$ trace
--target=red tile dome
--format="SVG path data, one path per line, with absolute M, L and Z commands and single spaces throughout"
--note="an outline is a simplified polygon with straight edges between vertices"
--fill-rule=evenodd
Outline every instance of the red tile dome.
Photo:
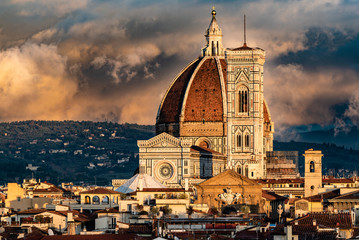
M 197 59 L 193 61 L 183 69 L 179 75 L 173 80 L 162 100 L 157 116 L 156 126 L 158 134 L 162 132 L 167 132 L 175 136 L 179 136 L 180 122 L 185 123 L 221 122 L 224 122 L 227 110 L 226 105 L 227 69 L 227 64 L 224 58 L 211 56 Z M 264 100 L 264 122 L 270 122 L 270 116 Z
M 227 73 L 226 74 L 227 67 L 224 59 L 216 59 L 212 57 L 205 57 L 207 58 L 198 59 L 189 64 L 173 82 L 170 86 L 165 95 L 161 104 L 157 118 L 157 124 L 166 123 L 178 123 L 182 112 L 182 117 L 185 122 L 198 122 L 207 121 L 214 122 L 223 121 L 223 115 L 224 111 L 223 102 L 223 95 L 226 91 L 221 88 L 225 88 Z

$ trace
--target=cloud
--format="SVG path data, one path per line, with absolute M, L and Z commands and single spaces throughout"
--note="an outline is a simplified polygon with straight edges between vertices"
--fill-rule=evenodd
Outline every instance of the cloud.
M 277 126 L 294 125 L 302 125 L 317 124 L 326 125 L 331 124 L 335 120 L 336 114 L 334 105 L 346 103 L 351 96 L 354 89 L 358 88 L 359 75 L 355 71 L 348 69 L 339 69 L 333 68 L 315 72 L 305 71 L 301 65 L 295 65 L 289 64 L 287 65 L 278 65 L 267 72 L 265 82 L 265 95 L 269 104 L 271 113 Z
M 42 0 L 8 0 L 0 2 L 0 9 L 7 9 L 0 16 L 0 46 L 4 72 L 0 73 L 0 88 L 12 92 L 11 98 L 0 104 L 0 108 L 5 114 L 2 120 L 43 119 L 108 120 L 121 122 L 154 123 L 161 97 L 172 80 L 181 69 L 200 54 L 200 50 L 205 44 L 204 33 L 209 24 L 211 5 L 206 1 L 139 1 L 61 0 L 48 1 Z M 243 14 L 247 14 L 247 38 L 249 46 L 257 46 L 266 50 L 267 58 L 264 81 L 266 98 L 278 132 L 284 132 L 293 125 L 311 124 L 332 125 L 338 117 L 337 105 L 350 103 L 346 115 L 355 119 L 355 99 L 351 101 L 353 89 L 357 89 L 359 65 L 356 54 L 359 44 L 357 21 L 359 6 L 353 2 L 336 0 L 300 1 L 259 0 L 255 1 L 222 1 L 216 5 L 218 22 L 223 31 L 225 47 L 239 47 L 243 41 Z M 52 90 L 56 99 L 48 98 Z M 44 108 L 36 107 L 44 100 Z M 38 90 L 47 84 L 47 91 Z M 7 77 L 13 71 L 17 77 Z M 57 96 L 59 90 L 65 93 Z M 26 98 L 26 104 L 20 104 Z
M 66 112 L 67 107 L 71 105 L 72 98 L 76 95 L 77 89 L 77 81 L 67 72 L 66 58 L 58 54 L 57 47 L 53 45 L 35 44 L 26 44 L 17 48 L 11 48 L 0 52 L 0 102 L 1 120 L 5 121 L 29 119 L 67 119 Z
M 359 87 L 352 95 L 350 98 L 349 104 L 344 114 L 344 117 L 349 118 L 352 124 L 353 124 L 358 127 L 359 127 Z
M 78 0 L 74 1 L 64 0 L 53 0 L 49 1 L 45 0 L 11 0 L 10 3 L 15 6 L 19 8 L 19 11 L 16 13 L 20 16 L 28 17 L 29 16 L 46 16 L 50 15 L 58 17 L 61 17 L 69 13 L 77 10 L 82 9 L 87 6 L 89 0 Z

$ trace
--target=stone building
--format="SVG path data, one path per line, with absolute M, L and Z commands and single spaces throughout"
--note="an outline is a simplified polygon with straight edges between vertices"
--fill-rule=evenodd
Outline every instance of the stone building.
M 228 170 L 218 175 L 199 184 L 195 184 L 197 199 L 195 203 L 203 205 L 204 204 L 210 207 L 215 207 L 219 209 L 225 206 L 248 206 L 251 210 L 251 212 L 264 212 L 264 201 L 262 201 L 262 189 L 261 185 L 250 179 L 232 170 Z
M 216 175 L 227 169 L 231 169 L 250 178 L 266 178 L 266 151 L 273 151 L 273 139 L 274 127 L 269 110 L 263 94 L 263 65 L 265 61 L 265 53 L 263 49 L 250 47 L 245 43 L 240 47 L 230 49 L 223 47 L 222 38 L 222 31 L 217 22 L 215 9 L 213 9 L 211 22 L 205 34 L 207 44 L 201 51 L 201 55 L 184 68 L 174 79 L 165 93 L 159 108 L 156 120 L 156 132 L 157 136 L 146 141 L 138 141 L 139 151 L 139 165 L 140 173 L 146 173 L 154 177 L 162 183 L 169 185 L 180 184 L 186 177 L 195 182 L 197 178 L 208 178 Z

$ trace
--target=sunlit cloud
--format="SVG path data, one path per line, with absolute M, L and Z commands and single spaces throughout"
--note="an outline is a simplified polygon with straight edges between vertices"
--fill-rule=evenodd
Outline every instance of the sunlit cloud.
M 139 1 L 57 0 L 7 0 L 0 3 L 1 14 L 0 19 L 0 88 L 2 92 L 0 108 L 3 113 L 0 117 L 2 121 L 34 119 L 64 119 L 127 122 L 135 122 L 143 124 L 154 124 L 161 97 L 172 80 L 182 68 L 200 54 L 200 50 L 205 44 L 204 33 L 209 24 L 212 4 L 204 1 L 164 2 Z M 257 1 L 222 1 L 216 4 L 217 18 L 224 35 L 224 46 L 230 48 L 240 46 L 243 42 L 243 14 L 247 15 L 247 41 L 250 46 L 264 48 L 266 52 L 264 91 L 278 133 L 290 134 L 286 129 L 291 126 L 310 124 L 328 125 L 340 123 L 340 119 L 349 119 L 358 125 L 358 99 L 354 89 L 359 89 L 358 79 L 359 63 L 355 53 L 359 42 L 357 20 L 359 5 L 349 1 L 330 0 L 306 1 L 287 1 L 261 0 Z M 344 104 L 348 107 L 343 115 L 338 114 L 335 106 Z

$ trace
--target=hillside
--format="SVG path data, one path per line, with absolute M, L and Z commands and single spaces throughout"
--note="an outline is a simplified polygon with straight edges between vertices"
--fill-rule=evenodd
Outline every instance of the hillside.
M 348 148 L 359 149 L 359 129 L 356 127 L 350 127 L 352 128 L 348 128 L 346 132 L 339 132 L 335 135 L 335 129 L 321 130 L 298 133 L 298 134 L 300 141 L 304 142 L 327 143 L 333 143 L 339 146 L 345 146 Z
M 306 149 L 312 148 L 316 150 L 320 150 L 323 152 L 324 156 L 322 161 L 323 165 L 323 174 L 327 174 L 337 176 L 337 177 L 350 176 L 352 172 L 358 170 L 357 166 L 359 162 L 359 151 L 351 149 L 352 148 L 347 149 L 342 146 L 338 146 L 334 144 L 330 143 L 322 143 L 294 142 L 280 142 L 274 141 L 274 149 L 279 151 L 283 150 L 290 151 L 299 151 L 299 170 L 302 175 L 304 171 L 303 167 L 304 165 L 304 158 L 302 155 Z
M 133 124 L 120 124 L 104 122 L 49 121 L 25 121 L 23 122 L 0 123 L 0 159 L 1 163 L 0 176 L 0 184 L 20 180 L 24 178 L 32 176 L 55 183 L 66 181 L 83 182 L 102 185 L 108 184 L 112 178 L 129 178 L 138 167 L 138 156 L 137 139 L 147 139 L 154 136 L 154 126 L 144 126 Z
M 20 181 L 24 178 L 28 178 L 33 176 L 56 184 L 65 181 L 72 181 L 78 184 L 84 183 L 102 185 L 110 184 L 112 178 L 130 178 L 138 166 L 138 153 L 137 140 L 152 138 L 155 134 L 155 126 L 145 126 L 134 124 L 120 124 L 104 122 L 50 121 L 24 121 L 22 122 L 0 123 L 0 185 L 9 182 Z M 330 171 L 341 176 L 355 170 L 359 159 L 359 151 L 347 149 L 331 144 L 325 144 L 298 142 L 274 142 L 275 150 L 294 150 L 299 151 L 300 157 L 306 149 L 313 148 L 324 152 L 323 169 L 325 173 Z M 299 162 L 301 173 L 303 164 L 303 156 Z

